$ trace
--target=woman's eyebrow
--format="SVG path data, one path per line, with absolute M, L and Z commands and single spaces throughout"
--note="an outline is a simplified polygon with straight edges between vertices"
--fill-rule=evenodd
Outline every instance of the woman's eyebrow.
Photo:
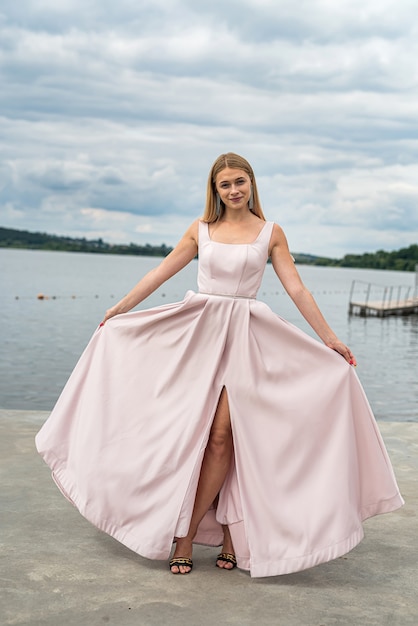
M 242 176 L 240 176 L 238 177 L 232 181 L 230 180 L 222 180 L 218 183 L 220 184 L 234 182 L 240 181 L 246 179 Z

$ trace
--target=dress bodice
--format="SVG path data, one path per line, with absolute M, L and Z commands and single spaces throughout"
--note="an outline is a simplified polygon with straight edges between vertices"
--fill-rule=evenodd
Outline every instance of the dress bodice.
M 266 222 L 255 240 L 248 244 L 229 244 L 212 241 L 209 234 L 208 223 L 199 221 L 199 252 L 198 285 L 200 293 L 250 298 L 255 298 L 260 286 L 268 256 L 268 248 L 274 222 Z

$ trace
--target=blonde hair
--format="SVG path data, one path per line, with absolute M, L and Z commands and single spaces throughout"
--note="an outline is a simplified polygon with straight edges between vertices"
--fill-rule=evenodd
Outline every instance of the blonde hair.
M 262 210 L 259 197 L 254 173 L 252 167 L 246 159 L 234 153 L 227 153 L 219 156 L 213 164 L 209 173 L 207 185 L 206 203 L 204 213 L 202 219 L 204 222 L 211 223 L 217 221 L 222 215 L 224 210 L 222 202 L 220 216 L 216 212 L 216 179 L 219 173 L 227 167 L 235 169 L 239 169 L 245 171 L 248 175 L 251 181 L 253 193 L 253 207 L 251 210 L 256 216 L 265 221 L 265 217 Z

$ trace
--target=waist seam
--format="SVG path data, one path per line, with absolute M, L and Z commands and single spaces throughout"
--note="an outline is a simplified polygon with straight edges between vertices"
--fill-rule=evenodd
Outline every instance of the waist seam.
M 256 300 L 256 297 L 242 295 L 234 294 L 216 293 L 212 293 L 201 291 L 197 292 L 202 295 L 213 296 L 235 299 Z

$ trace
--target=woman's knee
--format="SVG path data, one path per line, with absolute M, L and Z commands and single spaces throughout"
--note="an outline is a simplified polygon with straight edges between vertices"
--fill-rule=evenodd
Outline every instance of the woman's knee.
M 225 387 L 223 388 L 220 397 L 214 418 L 207 446 L 214 454 L 222 456 L 230 454 L 232 447 L 232 433 L 227 395 Z
M 226 427 L 212 429 L 209 438 L 207 446 L 214 453 L 218 455 L 222 455 L 229 454 L 232 448 L 232 432 L 230 426 L 224 426 Z

